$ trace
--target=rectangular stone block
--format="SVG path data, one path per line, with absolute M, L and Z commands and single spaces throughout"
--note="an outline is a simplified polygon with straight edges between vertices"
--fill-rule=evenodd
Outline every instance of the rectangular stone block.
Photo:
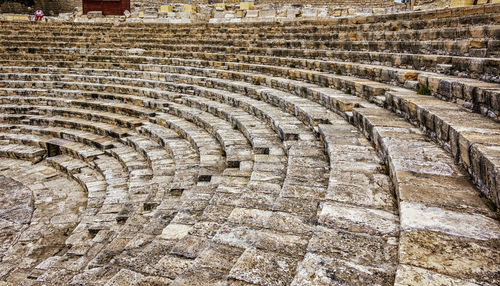
M 240 9 L 245 10 L 250 10 L 254 8 L 254 2 L 240 2 Z
M 451 0 L 450 7 L 455 7 L 470 6 L 474 4 L 474 0 Z
M 270 10 L 261 10 L 260 13 L 260 17 L 263 18 L 274 18 L 276 15 L 276 10 L 272 9 L 268 9 Z
M 302 17 L 317 17 L 318 13 L 318 9 L 314 8 L 304 8 L 302 11 Z
M 4 19 L 8 21 L 28 21 L 28 19 L 27 15 L 4 15 L 3 18 Z
M 249 18 L 257 18 L 259 15 L 259 10 L 248 10 L 246 14 L 246 17 Z
M 161 5 L 160 10 L 161 13 L 172 13 L 173 11 L 173 7 L 170 5 Z
M 186 4 L 188 5 L 184 5 L 183 12 L 186 13 L 196 13 L 196 6 L 194 5 L 190 5 Z

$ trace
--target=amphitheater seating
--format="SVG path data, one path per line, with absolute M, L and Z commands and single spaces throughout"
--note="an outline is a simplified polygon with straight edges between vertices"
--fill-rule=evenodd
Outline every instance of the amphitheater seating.
M 301 5 L 305 4 L 310 5 L 316 5 L 325 6 L 334 3 L 335 5 L 344 6 L 367 7 L 365 6 L 374 7 L 385 7 L 394 5 L 393 2 L 389 2 L 377 0 L 372 0 L 367 2 L 359 1 L 351 1 L 337 0 L 333 2 L 329 0 L 311 0 L 307 1 L 287 0 L 272 1 L 268 0 L 258 0 L 253 2 L 257 4 L 288 4 Z M 210 2 L 207 0 L 191 0 L 193 1 L 185 0 L 172 0 L 168 3 L 185 4 L 190 3 L 194 5 L 206 4 Z M 238 4 L 241 2 L 247 2 L 249 1 L 233 0 L 225 0 L 224 3 L 229 4 Z M 213 1 L 216 3 L 221 3 L 224 1 Z
M 0 280 L 8 285 L 326 285 L 499 285 L 500 225 L 498 218 L 500 175 L 500 99 L 500 4 L 395 14 L 281 23 L 168 25 L 162 24 L 0 23 L 0 185 L 23 211 L 8 211 L 0 239 Z M 13 207 L 1 204 L 2 212 Z

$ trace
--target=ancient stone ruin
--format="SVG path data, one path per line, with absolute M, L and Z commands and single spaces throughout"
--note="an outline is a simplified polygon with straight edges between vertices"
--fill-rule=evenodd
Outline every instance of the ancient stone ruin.
M 500 155 L 500 3 L 423 10 L 350 10 L 346 13 L 317 16 L 280 19 L 278 7 L 249 9 L 260 14 L 252 21 L 214 21 L 216 14 L 233 8 L 212 6 L 210 18 L 185 24 L 149 22 L 138 16 L 86 16 L 56 17 L 36 23 L 9 16 L 0 21 L 0 286 L 20 285 L 500 285 L 500 226 L 499 219 Z M 262 13 L 273 8 L 276 12 L 270 21 Z

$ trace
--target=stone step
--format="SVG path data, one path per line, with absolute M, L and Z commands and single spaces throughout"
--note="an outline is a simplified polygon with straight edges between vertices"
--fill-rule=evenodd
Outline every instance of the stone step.
M 162 146 L 168 150 L 174 161 L 176 170 L 169 190 L 166 191 L 176 193 L 181 193 L 185 190 L 193 186 L 198 181 L 201 155 L 197 153 L 193 147 L 175 132 L 158 124 L 151 124 L 147 123 L 140 127 L 138 131 L 156 141 Z M 161 204 L 161 198 L 156 202 Z
M 231 125 L 223 120 L 202 111 L 200 111 L 174 103 L 169 103 L 168 107 L 164 109 L 164 111 L 176 116 L 184 118 L 189 121 L 196 124 L 204 129 L 217 138 L 225 152 L 228 161 L 237 161 L 239 162 L 252 160 L 252 152 L 245 137 L 238 132 L 235 131 Z
M 405 90 L 399 91 L 386 92 L 386 102 L 389 108 L 404 117 L 422 129 L 454 156 L 456 162 L 460 163 L 471 175 L 475 183 L 481 188 L 483 193 L 497 205 L 500 205 L 498 187 L 496 182 L 500 181 L 498 172 L 500 163 L 497 159 L 496 152 L 500 143 L 500 126 L 496 123 L 488 120 L 477 114 L 473 114 L 454 104 L 442 101 L 436 98 Z
M 286 180 L 288 180 L 289 184 L 294 186 L 295 191 L 300 186 L 296 184 L 298 183 L 293 183 L 293 175 L 289 174 L 289 176 L 287 176 Z M 293 160 L 291 163 L 290 160 L 288 165 L 290 169 L 288 170 L 293 170 L 293 165 L 294 167 Z M 214 110 L 217 108 L 211 104 L 210 109 L 209 107 L 205 107 L 205 109 Z M 392 211 L 394 207 L 393 205 L 389 205 L 388 208 Z M 375 168 L 380 167 L 379 162 L 375 165 Z M 303 150 L 302 152 L 298 151 L 297 154 L 304 154 Z M 395 251 L 394 245 L 398 245 L 393 243 L 392 243 L 392 247 Z M 395 270 L 395 269 L 394 265 L 392 268 L 393 274 Z M 393 196 L 389 193 L 389 200 Z M 283 192 L 287 192 L 285 187 L 284 186 Z M 196 97 L 192 97 L 193 100 L 196 100 Z M 383 274 L 390 277 L 391 277 L 391 275 Z M 391 190 L 388 189 L 387 188 L 386 192 Z M 225 110 L 229 109 L 226 106 Z M 286 181 L 285 184 L 287 184 Z M 231 215 L 230 218 L 231 220 Z M 396 240 L 397 242 L 397 237 Z
M 472 48 L 483 48 L 488 47 L 487 39 L 498 40 L 497 33 L 499 27 L 498 23 L 494 25 L 476 25 L 468 27 L 447 27 L 443 29 L 425 29 L 415 30 L 411 29 L 395 31 L 379 30 L 361 31 L 357 30 L 351 31 L 338 31 L 327 33 L 316 32 L 312 33 L 270 33 L 240 34 L 221 34 L 216 32 L 195 34 L 193 33 L 168 35 L 141 37 L 145 34 L 131 34 L 109 35 L 109 43 L 123 43 L 127 45 L 134 43 L 152 43 L 161 44 L 170 43 L 174 44 L 183 43 L 218 44 L 222 46 L 228 46 L 232 44 L 237 47 L 246 45 L 264 47 L 272 44 L 290 48 L 295 47 L 312 47 L 324 49 L 328 47 L 347 47 L 339 41 L 347 41 L 355 47 L 359 45 L 378 45 L 387 46 L 402 40 L 406 43 L 399 43 L 399 48 L 408 47 L 416 51 L 416 46 L 434 48 L 439 41 L 448 41 L 470 43 Z M 79 36 L 68 33 L 59 35 L 53 35 L 37 33 L 27 33 L 20 35 L 4 35 L 2 42 L 8 47 L 11 43 L 32 41 L 40 42 L 42 45 L 46 43 L 68 43 L 69 47 L 76 45 L 84 45 L 89 40 L 89 36 Z M 431 42 L 433 47 L 428 46 L 426 42 Z M 385 45 L 380 41 L 386 41 Z
M 127 144 L 133 147 L 136 151 L 141 153 L 145 157 L 147 161 L 149 166 L 153 171 L 154 176 L 169 176 L 173 175 L 175 162 L 173 160 L 165 149 L 157 143 L 149 139 L 142 136 L 130 136 L 126 138 Z
M 24 134 L 32 134 L 36 135 L 38 134 L 72 141 L 82 143 L 86 145 L 94 147 L 100 150 L 104 150 L 109 149 L 113 147 L 114 140 L 110 138 L 97 135 L 88 132 L 71 129 L 55 127 L 46 127 L 26 125 L 14 124 L 0 124 L 0 131 L 5 132 L 12 132 L 13 128 L 17 132 Z
M 387 189 L 384 191 L 386 192 L 385 199 L 389 201 L 389 205 L 383 205 L 387 210 L 388 208 L 391 212 L 394 210 L 394 206 L 391 202 L 392 195 L 391 195 L 388 181 L 386 178 L 386 185 Z M 293 175 L 289 173 L 286 178 L 285 184 L 294 185 L 295 192 L 300 185 L 297 185 L 297 183 L 293 183 Z M 373 172 L 374 169 L 380 168 L 380 160 L 371 167 L 366 171 Z M 196 97 L 188 97 L 187 100 L 192 101 L 198 102 L 201 100 Z M 204 109 L 211 110 L 215 110 L 216 108 L 213 104 L 209 106 L 205 107 Z M 289 160 L 289 165 L 288 163 L 289 170 L 293 170 L 293 165 L 294 167 L 293 161 Z M 350 183 L 347 181 L 345 181 L 345 178 L 338 178 L 339 183 Z M 282 192 L 290 194 L 290 191 L 287 191 L 287 188 L 284 187 Z M 304 154 L 304 151 L 298 151 L 297 154 Z M 392 247 L 395 251 L 394 245 L 398 245 L 393 243 Z M 395 272 L 395 268 L 393 265 L 392 271 Z M 274 101 L 279 103 L 279 100 L 274 100 Z M 391 277 L 391 275 L 383 274 L 387 276 Z M 354 208 L 355 210 L 359 210 L 359 208 Z M 375 154 L 371 155 L 376 158 Z M 227 106 L 224 110 L 228 110 Z M 220 113 L 225 112 L 223 111 L 219 111 Z M 200 101 L 206 103 L 207 105 L 206 101 Z M 342 168 L 339 165 L 338 168 Z M 384 176 L 381 173 L 380 176 Z M 313 197 L 317 197 L 317 193 L 316 195 Z M 351 132 L 353 132 L 352 127 Z M 317 192 L 318 187 L 316 187 Z M 376 207 L 381 207 L 377 205 Z M 332 180 L 334 177 L 331 177 Z M 367 211 L 370 212 L 370 209 Z M 221 106 L 221 110 L 223 109 Z M 334 162 L 337 160 L 333 160 Z M 338 195 L 341 196 L 341 194 Z M 396 240 L 397 242 L 397 237 Z
M 423 267 L 433 271 L 427 274 L 443 280 L 437 273 L 461 279 L 472 278 L 482 282 L 486 278 L 491 283 L 491 273 L 495 272 L 492 262 L 488 261 L 490 251 L 498 252 L 489 244 L 499 238 L 500 226 L 497 220 L 487 216 L 493 215 L 479 197 L 476 190 L 468 182 L 466 174 L 455 166 L 453 160 L 444 151 L 433 144 L 418 130 L 402 119 L 395 118 L 391 112 L 375 108 L 354 109 L 355 122 L 376 145 L 377 150 L 383 154 L 387 160 L 399 200 L 401 226 L 399 258 L 402 265 Z M 473 252 L 481 259 L 475 259 L 469 254 L 464 254 L 464 249 L 470 249 L 469 246 L 457 248 L 453 251 L 443 250 L 461 243 L 478 246 Z M 412 275 L 412 267 L 398 269 L 397 276 L 404 284 Z M 454 263 L 456 257 L 463 257 L 471 267 L 466 269 Z M 427 262 L 423 262 L 423 252 L 426 257 Z M 430 194 L 421 190 L 433 190 Z M 429 249 L 435 250 L 429 255 Z M 445 262 L 447 267 L 441 267 Z
M 344 89 L 347 84 L 347 90 L 350 90 L 351 86 L 354 90 L 354 87 L 358 93 L 362 94 L 364 93 L 370 96 L 377 96 L 378 94 L 383 95 L 389 87 L 384 87 L 380 85 L 374 84 L 368 81 L 361 81 L 354 78 L 337 76 L 336 78 L 340 80 L 337 87 L 344 87 Z M 290 85 L 290 81 L 286 81 L 278 78 L 268 78 L 267 81 L 277 81 L 277 83 L 272 83 L 268 85 L 274 86 L 278 86 L 280 87 Z M 236 84 L 232 82 L 225 83 L 229 85 L 235 86 Z M 314 86 L 307 87 L 307 84 L 305 88 L 311 90 Z M 215 80 L 210 79 L 211 81 L 220 82 L 222 80 Z M 494 201 L 496 201 L 496 196 L 493 196 Z M 266 95 L 266 91 L 260 94 Z M 330 102 L 328 100 L 323 102 Z M 309 93 L 304 91 L 305 94 Z M 353 85 L 353 81 L 356 83 Z M 287 108 L 285 105 L 283 108 Z M 377 91 L 379 89 L 382 91 Z M 490 182 L 493 180 L 489 180 Z
M 91 121 L 95 121 L 118 126 L 125 128 L 134 128 L 140 126 L 144 120 L 133 118 L 112 113 L 93 110 L 88 110 L 76 108 L 72 108 L 43 105 L 32 105 L 10 104 L 2 104 L 0 107 L 3 113 L 24 114 L 28 114 L 41 117 L 51 116 L 68 117 Z
M 0 122 L 3 122 L 17 124 L 27 124 L 36 126 L 51 127 L 59 127 L 71 129 L 75 129 L 92 133 L 103 136 L 108 136 L 115 138 L 126 137 L 130 133 L 129 129 L 120 128 L 108 124 L 97 122 L 92 122 L 85 120 L 73 118 L 71 120 L 65 117 L 53 116 L 37 116 L 29 115 L 7 114 L 0 116 Z
M 204 25 L 181 26 L 175 29 L 169 25 L 160 25 L 153 27 L 142 26 L 138 29 L 149 32 L 153 31 L 158 32 L 183 33 L 192 30 L 194 34 L 197 30 L 207 31 L 217 31 L 217 29 L 224 31 L 231 31 L 243 33 L 247 32 L 264 31 L 268 31 L 272 29 L 290 32 L 296 30 L 309 31 L 313 28 L 317 31 L 326 30 L 330 25 L 334 25 L 340 29 L 361 26 L 368 30 L 378 30 L 386 27 L 383 22 L 390 21 L 397 21 L 397 24 L 403 29 L 410 28 L 420 29 L 428 27 L 440 28 L 443 24 L 451 22 L 457 24 L 461 21 L 465 23 L 469 23 L 473 21 L 484 21 L 484 13 L 493 13 L 498 10 L 498 4 L 491 4 L 489 5 L 481 5 L 473 7 L 461 7 L 450 9 L 444 9 L 414 12 L 414 11 L 404 13 L 367 16 L 347 17 L 336 18 L 327 20 L 305 22 L 292 22 L 278 27 L 274 27 L 268 23 L 261 23 L 258 28 L 253 26 L 243 26 L 235 24 L 206 26 Z M 56 26 L 49 23 L 47 25 L 37 29 L 43 29 L 52 32 L 75 31 L 79 33 L 83 33 L 83 31 L 99 31 L 116 32 L 121 28 L 125 33 L 129 30 L 137 30 L 138 27 L 131 24 L 122 24 L 118 27 L 81 23 L 72 23 L 70 24 L 62 23 Z M 14 32 L 29 31 L 34 29 L 33 27 L 22 23 L 16 23 L 17 25 L 7 22 L 3 22 L 3 24 Z
M 23 145 L 15 144 L 5 144 L 0 144 L 0 156 L 6 158 L 25 160 L 30 161 L 34 163 L 37 163 L 44 159 L 46 155 L 46 150 L 39 147 Z
M 88 162 L 93 160 L 97 156 L 104 154 L 101 150 L 79 143 L 61 139 L 55 139 L 52 137 L 41 137 L 36 135 L 24 134 L 16 134 L 0 132 L 0 140 L 6 140 L 13 144 L 28 145 L 35 147 L 39 147 L 45 150 L 46 155 L 50 157 L 63 153 L 80 159 L 80 160 Z
M 318 27 L 314 33 L 297 30 L 287 32 L 283 31 L 273 34 L 266 30 L 260 30 L 260 33 L 246 33 L 242 31 L 228 35 L 227 33 L 221 33 L 217 30 L 210 29 L 200 30 L 193 29 L 188 33 L 178 32 L 172 33 L 172 31 L 161 33 L 156 33 L 148 34 L 148 38 L 141 38 L 155 41 L 167 39 L 201 39 L 208 35 L 214 39 L 225 39 L 266 40 L 300 40 L 346 39 L 353 40 L 378 40 L 382 39 L 395 40 L 409 40 L 418 39 L 422 41 L 440 39 L 464 39 L 490 37 L 496 37 L 495 33 L 500 26 L 477 23 L 475 26 L 463 26 L 447 27 L 443 29 L 411 27 L 404 27 L 398 31 L 390 30 L 366 30 L 362 29 L 353 31 L 347 30 L 343 30 L 341 26 L 336 26 L 336 31 L 327 30 L 323 27 Z M 56 41 L 77 41 L 96 37 L 95 33 L 86 31 L 82 32 L 71 30 L 55 33 L 50 29 L 45 33 L 36 33 L 30 32 L 22 34 L 14 33 L 4 34 L 4 40 L 16 41 L 29 39 L 42 41 L 50 39 Z M 119 39 L 127 42 L 133 39 L 137 39 L 142 31 L 125 31 L 122 33 L 107 33 L 112 40 Z M 364 28 L 363 24 L 358 26 Z
M 150 61 L 153 57 L 158 63 L 175 61 L 174 57 L 206 59 L 220 62 L 250 60 L 255 64 L 270 63 L 279 59 L 281 65 L 286 65 L 292 67 L 299 67 L 312 61 L 313 70 L 324 69 L 329 65 L 334 65 L 333 69 L 325 70 L 333 72 L 344 71 L 350 73 L 350 65 L 337 67 L 336 65 L 343 65 L 341 61 L 345 61 L 344 65 L 350 62 L 363 64 L 372 63 L 377 65 L 381 64 L 395 68 L 403 67 L 420 71 L 423 67 L 427 72 L 454 73 L 461 76 L 482 77 L 488 80 L 497 82 L 498 59 L 494 58 L 486 58 L 478 56 L 470 57 L 447 55 L 428 55 L 416 53 L 399 53 L 379 51 L 352 51 L 330 50 L 307 50 L 307 53 L 299 50 L 282 48 L 271 51 L 274 55 L 266 49 L 248 47 L 243 51 L 239 51 L 229 48 L 221 52 L 193 51 L 189 52 L 169 49 L 148 51 L 141 55 L 129 56 L 127 51 L 117 48 L 97 51 L 89 51 L 85 54 L 81 54 L 79 49 L 56 49 L 60 52 L 54 56 L 50 51 L 35 47 L 37 54 L 28 55 L 22 54 L 17 55 L 12 52 L 0 54 L 1 61 L 14 61 L 21 58 L 21 63 L 25 63 L 23 58 L 29 57 L 33 61 L 38 61 L 58 58 L 57 66 L 63 65 L 65 61 L 70 61 L 67 66 L 73 66 L 75 61 L 89 57 L 94 61 L 107 62 L 111 56 L 113 62 L 119 62 L 122 67 L 125 62 Z M 323 59 L 335 59 L 332 63 Z M 17 50 L 27 49 L 18 46 Z M 84 62 L 78 62 L 82 65 L 89 65 Z M 205 50 L 210 48 L 204 45 Z M 173 58 L 173 59 L 165 59 L 164 57 Z M 88 56 L 90 52 L 94 54 Z M 447 68 L 443 69 L 444 64 Z M 112 66 L 108 61 L 108 65 Z
M 55 88 L 54 83 L 57 84 L 57 89 L 70 89 L 85 90 L 95 92 L 109 92 L 121 94 L 130 94 L 138 96 L 142 96 L 156 98 L 160 97 L 169 98 L 175 98 L 177 95 L 155 88 L 148 88 L 111 84 L 104 84 L 81 82 L 56 82 L 53 80 L 48 81 L 39 81 L 36 83 L 45 88 L 50 89 Z M 34 82 L 28 81 L 15 81 L 11 80 L 9 81 L 0 81 L 0 87 L 19 88 L 27 88 L 38 87 Z
M 246 51 L 253 55 L 260 50 L 266 50 L 277 56 L 282 55 L 284 51 L 294 50 L 288 54 L 299 56 L 307 51 L 312 54 L 319 53 L 324 53 L 328 50 L 345 51 L 365 51 L 376 52 L 381 51 L 401 53 L 407 50 L 413 53 L 432 55 L 436 54 L 445 55 L 477 57 L 497 57 L 497 39 L 465 40 L 403 41 L 398 40 L 394 41 L 381 40 L 377 41 L 348 41 L 344 40 L 307 42 L 303 40 L 293 41 L 282 43 L 267 40 L 258 42 L 242 40 L 190 40 L 166 40 L 154 42 L 150 39 L 146 39 L 142 42 L 121 40 L 116 38 L 114 42 L 99 44 L 108 49 L 118 47 L 150 49 L 158 48 L 170 50 L 198 52 L 205 50 L 213 52 L 223 52 L 227 50 L 234 52 L 241 52 Z M 19 46 L 29 47 L 46 46 L 57 48 L 69 47 L 83 49 L 89 49 L 97 43 L 87 42 L 55 42 L 48 40 L 35 42 L 29 41 L 1 41 L 2 45 L 11 48 Z M 283 48 L 273 48 L 281 43 Z
M 150 109 L 113 102 L 90 102 L 83 100 L 64 99 L 40 96 L 35 97 L 13 96 L 9 96 L 7 97 L 0 97 L 1 103 L 7 105 L 11 104 L 22 105 L 40 105 L 42 104 L 47 106 L 62 107 L 85 109 L 89 109 L 95 111 L 102 111 L 124 115 L 143 118 L 147 118 L 151 116 L 155 116 L 155 111 Z
M 498 67 L 497 53 L 500 4 L 487 4 L 468 7 L 278 23 L 147 25 L 139 23 L 13 23 L 0 21 L 0 149 L 13 143 L 40 146 L 51 137 L 73 148 L 36 164 L 3 158 L 0 163 L 0 174 L 23 182 L 32 191 L 33 217 L 23 228 L 14 244 L 0 243 L 6 284 L 86 284 L 265 285 L 374 284 L 381 285 L 452 284 L 457 285 L 498 284 L 500 227 L 496 208 L 469 180 L 472 173 L 478 186 L 496 187 L 496 176 L 484 177 L 484 173 L 495 174 Z M 415 94 L 416 87 L 427 87 L 432 96 Z M 73 180 L 60 180 L 62 174 Z
M 341 77 L 339 78 L 344 79 L 347 77 L 342 77 L 338 76 L 337 78 Z M 496 200 L 495 196 L 494 195 L 493 198 L 495 202 Z M 356 85 L 355 87 L 354 85 L 355 88 L 359 90 Z M 375 92 L 376 95 L 378 92 Z M 376 86 L 375 88 L 377 88 Z
M 391 82 L 398 81 L 400 85 L 404 85 L 409 81 L 418 80 L 422 86 L 427 86 L 434 95 L 445 99 L 463 103 L 466 107 L 490 117 L 496 118 L 499 112 L 494 99 L 499 90 L 498 84 L 488 83 L 467 79 L 465 80 L 460 78 L 410 70 L 388 69 L 382 70 L 376 66 L 370 65 L 361 65 L 356 70 L 354 65 L 349 67 L 349 73 L 363 77 L 370 76 L 371 80 Z M 262 65 L 251 65 L 232 63 L 227 63 L 231 68 L 241 70 L 244 72 L 257 70 L 267 73 L 279 74 L 294 79 L 301 79 L 308 80 L 321 85 L 334 85 L 341 88 L 348 88 L 352 90 L 356 89 L 356 84 L 349 83 L 349 81 L 360 82 L 356 77 L 343 76 L 311 71 L 311 70 L 290 69 L 279 67 L 274 67 Z M 192 65 L 200 66 L 201 62 L 197 61 L 177 59 L 178 64 L 188 63 Z M 365 85 L 369 84 L 381 87 L 387 90 L 393 88 L 391 85 L 382 85 L 366 81 Z M 183 70 L 176 67 L 162 66 L 162 69 L 166 71 L 176 71 Z M 211 62 L 205 62 L 201 66 L 211 65 L 216 64 Z M 156 73 L 146 73 L 141 77 L 145 77 Z M 384 74 L 388 73 L 388 76 L 377 76 L 379 73 Z M 216 71 L 214 72 L 227 74 L 227 71 Z M 238 78 L 241 74 L 234 72 Z M 205 67 L 202 72 L 207 72 Z M 369 71 L 373 69 L 373 73 Z

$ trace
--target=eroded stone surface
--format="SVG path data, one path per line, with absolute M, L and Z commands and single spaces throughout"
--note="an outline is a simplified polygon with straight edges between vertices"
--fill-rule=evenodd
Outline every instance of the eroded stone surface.
M 48 268 L 59 260 L 57 253 L 64 252 L 64 242 L 80 220 L 87 199 L 84 190 L 73 181 L 60 174 L 54 169 L 45 165 L 33 165 L 29 162 L 5 159 L 0 162 L 0 175 L 2 203 L 4 208 L 2 212 L 2 222 L 9 222 L 9 227 L 14 227 L 17 232 L 11 232 L 11 237 L 6 236 L 9 232 L 2 232 L 4 238 L 1 264 L 2 274 L 2 279 L 16 284 L 26 280 L 32 271 L 38 273 Z
M 5 253 L 12 244 L 16 243 L 18 239 L 30 223 L 33 210 L 33 199 L 31 190 L 22 184 L 22 183 L 4 175 L 0 175 L 0 227 L 1 231 L 0 242 L 0 252 Z

